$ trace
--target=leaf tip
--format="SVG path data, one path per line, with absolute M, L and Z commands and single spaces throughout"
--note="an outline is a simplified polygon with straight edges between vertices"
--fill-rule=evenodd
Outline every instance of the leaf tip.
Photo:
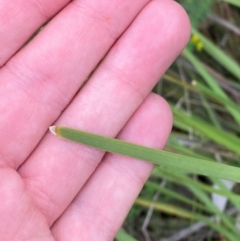
M 56 132 L 56 126 L 50 126 L 49 129 L 52 134 L 57 135 Z

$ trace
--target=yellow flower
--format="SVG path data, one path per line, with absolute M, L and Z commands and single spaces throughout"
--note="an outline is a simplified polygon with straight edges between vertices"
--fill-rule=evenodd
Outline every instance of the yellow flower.
M 191 40 L 195 45 L 199 40 L 199 39 L 198 35 L 194 34 L 191 38 Z
M 197 50 L 200 51 L 202 50 L 204 46 L 200 39 L 199 40 L 199 36 L 195 34 L 193 36 L 192 34 L 191 41 L 194 45 Z
M 202 42 L 199 41 L 196 45 L 196 49 L 199 51 L 201 51 L 202 50 L 204 46 Z

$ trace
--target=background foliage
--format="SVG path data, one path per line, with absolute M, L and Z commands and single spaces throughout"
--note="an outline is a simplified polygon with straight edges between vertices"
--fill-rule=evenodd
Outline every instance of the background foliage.
M 167 99 L 171 106 L 174 114 L 174 126 L 165 150 L 173 152 L 233 165 L 240 166 L 240 119 L 240 7 L 240 0 L 215 1 L 211 0 L 179 0 L 189 14 L 192 24 L 192 38 L 183 53 L 175 62 L 156 86 L 153 91 L 162 95 Z M 132 241 L 136 240 L 143 241 L 188 241 L 192 240 L 203 241 L 225 240 L 238 241 L 240 236 L 240 209 L 239 184 L 234 182 L 196 175 L 182 173 L 175 169 L 167 170 L 155 168 L 150 179 L 146 184 L 118 234 L 116 240 Z

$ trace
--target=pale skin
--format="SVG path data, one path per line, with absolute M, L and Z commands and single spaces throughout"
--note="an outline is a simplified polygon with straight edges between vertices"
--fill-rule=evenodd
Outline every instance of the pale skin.
M 30 1 L 14 0 L 1 0 L 0 5 L 0 85 L 0 203 L 0 241 L 47 241 L 112 240 L 121 226 L 133 203 L 151 172 L 153 166 L 145 162 L 111 154 L 105 154 L 100 151 L 57 138 L 47 130 L 50 125 L 63 125 L 122 139 L 155 148 L 163 148 L 171 130 L 172 116 L 168 104 L 160 96 L 149 94 L 152 88 L 178 55 L 188 41 L 190 29 L 188 17 L 181 7 L 173 0 L 140 0 L 136 1 L 122 0 L 76 0 L 71 2 L 67 0 L 35 0 Z M 28 44 L 24 48 L 20 49 L 27 40 L 40 26 L 55 15 L 54 19 Z M 83 82 L 104 56 L 104 59 L 84 86 L 78 91 Z

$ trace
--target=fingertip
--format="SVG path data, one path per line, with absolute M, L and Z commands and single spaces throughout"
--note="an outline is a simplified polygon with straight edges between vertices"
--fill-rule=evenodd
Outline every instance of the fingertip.
M 161 22 L 159 22 L 159 26 L 163 28 L 163 32 L 165 33 L 163 37 L 167 39 L 170 42 L 174 41 L 175 42 L 176 42 L 180 49 L 184 48 L 187 43 L 189 40 L 191 32 L 191 24 L 188 15 L 185 10 L 179 3 L 175 1 L 165 0 L 154 0 L 149 3 L 150 6 L 153 5 L 152 8 L 156 15 L 156 8 L 158 12 L 157 13 L 160 20 L 161 18 Z
M 180 32 L 179 31 L 179 30 L 181 31 L 181 35 L 184 46 L 187 44 L 190 38 L 191 32 L 191 23 L 189 17 L 187 13 L 183 7 L 183 6 L 179 4 L 179 3 L 175 1 L 171 1 L 172 7 L 173 10 L 176 11 L 176 18 L 173 18 L 173 20 L 175 24 L 176 31 Z
M 125 139 L 142 145 L 150 146 L 156 148 L 163 148 L 165 145 L 172 128 L 172 119 L 173 119 L 171 110 L 166 100 L 162 97 L 156 94 L 151 93 L 144 101 L 141 105 L 136 111 L 124 127 L 120 134 L 121 139 Z
M 156 133 L 156 137 L 158 140 L 159 146 L 156 148 L 162 148 L 164 147 L 171 132 L 173 123 L 173 115 L 170 107 L 167 101 L 161 96 L 157 94 L 153 93 L 151 93 L 148 97 L 146 101 L 147 102 L 149 102 L 149 106 L 152 106 L 149 109 L 148 113 L 149 113 L 152 120 L 150 127 L 154 129 Z

